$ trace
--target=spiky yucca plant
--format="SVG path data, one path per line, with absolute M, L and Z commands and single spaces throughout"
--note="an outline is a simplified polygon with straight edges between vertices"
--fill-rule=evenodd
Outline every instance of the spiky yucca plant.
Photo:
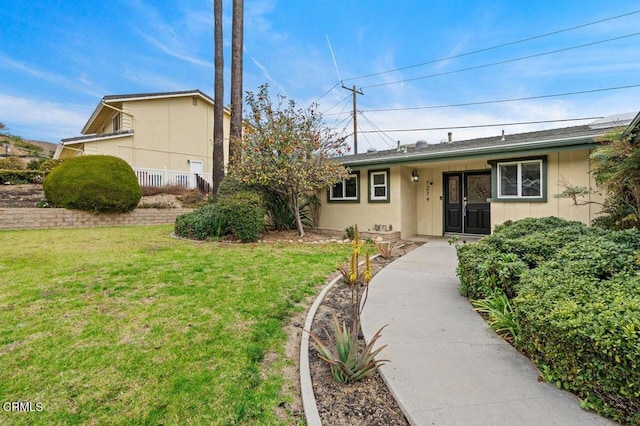
M 388 360 L 375 360 L 375 356 L 383 350 L 387 345 L 382 346 L 375 350 L 372 348 L 381 335 L 383 328 L 379 329 L 362 351 L 358 350 L 358 339 L 357 322 L 349 329 L 344 321 L 340 323 L 334 315 L 333 320 L 333 337 L 327 330 L 323 328 L 328 344 L 323 343 L 315 334 L 309 333 L 313 341 L 313 346 L 319 354 L 320 358 L 330 364 L 332 376 L 337 383 L 353 383 L 367 377 Z
M 320 358 L 329 363 L 334 380 L 339 383 L 353 383 L 366 377 L 389 360 L 375 360 L 375 356 L 386 347 L 386 345 L 374 350 L 373 346 L 380 337 L 384 326 L 378 330 L 368 344 L 361 351 L 358 346 L 358 333 L 360 329 L 360 315 L 365 305 L 372 276 L 370 257 L 368 251 L 365 256 L 364 270 L 360 268 L 359 256 L 363 248 L 356 225 L 350 262 L 344 264 L 339 267 L 342 277 L 342 282 L 350 287 L 351 293 L 351 302 L 347 313 L 347 319 L 340 323 L 335 315 L 333 319 L 333 335 L 323 328 L 327 341 L 323 342 L 320 338 L 309 332 L 312 339 L 312 345 L 318 353 Z

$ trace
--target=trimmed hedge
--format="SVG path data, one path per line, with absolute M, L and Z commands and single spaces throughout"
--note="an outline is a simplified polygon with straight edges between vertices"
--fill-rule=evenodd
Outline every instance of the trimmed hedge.
M 98 155 L 90 155 L 67 159 L 49 173 L 44 182 L 43 187 L 47 200 L 54 205 L 65 208 L 103 212 L 128 212 L 134 209 L 138 204 L 142 194 L 136 176 L 129 164 L 117 157 Z
M 212 238 L 218 238 L 227 234 L 229 230 L 227 221 L 220 209 L 215 204 L 210 204 L 192 212 L 181 215 L 176 218 L 175 227 L 175 233 L 180 237 L 199 240 L 204 240 Z
M 640 424 L 640 231 L 608 231 L 558 219 L 528 219 L 498 227 L 493 235 L 484 238 L 477 243 L 458 247 L 459 259 L 458 273 L 461 281 L 461 293 L 473 299 L 480 299 L 504 292 L 511 300 L 514 320 L 520 332 L 515 344 L 533 359 L 547 380 L 578 395 L 582 400 L 582 407 L 593 409 L 622 423 Z

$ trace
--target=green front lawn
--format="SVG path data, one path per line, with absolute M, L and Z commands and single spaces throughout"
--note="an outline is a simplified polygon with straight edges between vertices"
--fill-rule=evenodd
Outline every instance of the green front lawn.
M 276 408 L 286 399 L 280 368 L 284 365 L 283 347 L 286 339 L 282 324 L 305 296 L 312 293 L 347 255 L 350 247 L 335 245 L 298 245 L 193 243 L 169 238 L 171 226 L 51 230 L 0 232 L 0 402 L 25 401 L 42 404 L 42 411 L 16 413 L 0 410 L 0 424 L 292 424 L 292 415 Z

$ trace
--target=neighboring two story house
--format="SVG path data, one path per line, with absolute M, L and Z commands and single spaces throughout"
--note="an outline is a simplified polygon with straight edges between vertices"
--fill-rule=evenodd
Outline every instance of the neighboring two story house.
M 213 164 L 213 99 L 197 89 L 191 91 L 104 96 L 81 131 L 82 136 L 63 139 L 56 151 L 54 158 L 66 158 L 81 155 L 101 154 L 117 156 L 128 162 L 137 173 L 141 184 L 156 186 L 171 184 L 195 187 L 195 173 L 210 181 Z M 224 151 L 225 165 L 228 158 L 230 117 L 230 111 L 224 110 Z

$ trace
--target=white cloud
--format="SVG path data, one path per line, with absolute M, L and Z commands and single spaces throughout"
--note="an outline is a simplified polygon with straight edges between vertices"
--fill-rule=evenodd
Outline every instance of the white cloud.
M 0 93 L 0 115 L 2 122 L 10 128 L 10 132 L 26 138 L 54 142 L 58 142 L 63 138 L 72 137 L 78 135 L 92 111 L 85 107 L 68 105 L 63 105 L 35 99 L 29 99 Z

